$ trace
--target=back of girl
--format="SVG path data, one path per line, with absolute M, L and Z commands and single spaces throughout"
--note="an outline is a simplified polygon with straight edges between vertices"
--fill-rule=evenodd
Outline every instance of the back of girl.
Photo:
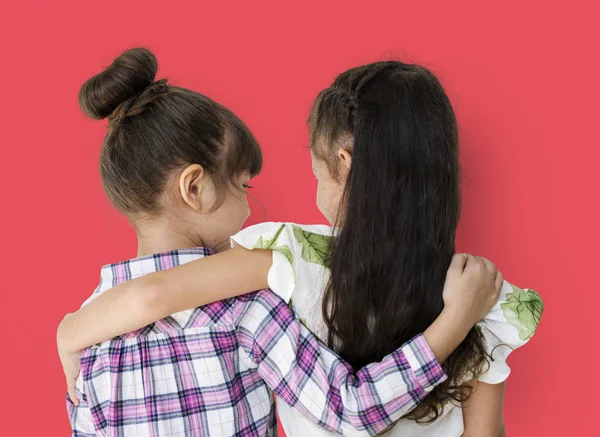
M 110 66 L 84 84 L 79 94 L 80 105 L 85 114 L 95 119 L 108 118 L 108 131 L 101 150 L 100 169 L 104 188 L 112 204 L 129 219 L 139 237 L 137 258 L 104 266 L 101 270 L 100 284 L 84 306 L 115 286 L 129 280 L 205 257 L 228 246 L 229 236 L 240 229 L 249 213 L 245 192 L 248 180 L 261 171 L 262 155 L 258 144 L 246 126 L 230 111 L 203 95 L 156 79 L 158 66 L 155 56 L 146 49 L 131 49 L 115 59 Z M 244 416 L 244 409 L 235 408 L 238 400 L 228 399 L 228 389 L 250 392 L 259 399 L 268 399 L 271 393 L 258 376 L 240 377 L 235 354 L 227 337 L 232 321 L 232 302 L 218 302 L 208 306 L 178 313 L 85 351 L 81 376 L 77 381 L 79 404 L 68 403 L 74 435 L 177 435 L 210 435 L 251 426 L 266 434 L 274 422 L 273 411 L 240 400 L 248 415 L 235 424 L 234 417 Z M 221 397 L 220 403 L 200 400 L 198 393 L 203 390 Z
M 309 121 L 313 169 L 318 181 L 317 205 L 336 231 L 322 227 L 282 224 L 265 224 L 250 228 L 233 237 L 234 242 L 249 249 L 256 248 L 256 241 L 269 241 L 272 247 L 287 247 L 296 277 L 292 284 L 284 274 L 271 273 L 270 287 L 290 301 L 295 312 L 312 330 L 357 369 L 374 359 L 379 359 L 428 326 L 442 311 L 446 269 L 455 251 L 455 238 L 460 212 L 460 173 L 457 125 L 452 106 L 438 79 L 428 70 L 420 66 L 390 61 L 357 67 L 340 74 L 331 86 L 320 93 L 314 104 Z M 483 428 L 475 429 L 477 421 L 485 428 L 486 435 L 499 435 L 503 432 L 502 413 L 503 384 L 509 373 L 506 358 L 511 351 L 527 342 L 537 327 L 544 306 L 537 293 L 504 283 L 499 301 L 482 322 L 472 330 L 444 364 L 448 379 L 433 390 L 418 407 L 395 425 L 390 435 L 405 436 L 437 436 L 484 435 Z M 310 427 L 310 436 L 323 434 L 281 401 L 278 405 L 281 420 L 290 435 L 300 435 Z M 285 272 L 286 257 L 280 257 L 280 271 Z M 461 406 L 469 406 L 469 417 L 463 417 Z M 320 261 L 306 253 L 324 255 Z
M 321 92 L 314 105 L 310 120 L 312 161 L 322 190 L 333 184 L 340 186 L 340 202 L 333 203 L 324 197 L 321 209 L 332 224 L 340 229 L 338 237 L 332 241 L 330 266 L 331 276 L 322 300 L 328 342 L 355 367 L 382 356 L 431 323 L 443 309 L 442 291 L 448 265 L 455 251 L 455 237 L 460 214 L 459 155 L 456 119 L 450 102 L 437 78 L 420 66 L 391 61 L 371 64 L 349 70 L 337 77 L 331 87 Z M 463 419 L 457 416 L 456 425 L 449 426 L 449 420 L 437 420 L 443 406 L 447 414 L 452 404 L 463 399 L 460 391 L 454 388 L 480 374 L 486 359 L 483 337 L 479 330 L 473 329 L 445 364 L 449 378 L 432 392 L 391 434 L 401 436 L 417 421 L 433 421 L 436 435 L 455 436 Z M 339 159 L 345 151 L 349 156 Z M 343 165 L 351 159 L 349 167 Z

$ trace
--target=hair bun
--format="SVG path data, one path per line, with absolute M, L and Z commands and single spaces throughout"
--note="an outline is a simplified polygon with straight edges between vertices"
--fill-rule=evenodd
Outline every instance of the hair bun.
M 154 83 L 158 68 L 157 60 L 153 53 L 143 48 L 135 48 L 126 51 L 114 60 L 112 64 L 103 71 L 85 82 L 79 93 L 79 104 L 84 113 L 94 119 L 105 119 L 122 103 L 142 92 L 145 88 Z

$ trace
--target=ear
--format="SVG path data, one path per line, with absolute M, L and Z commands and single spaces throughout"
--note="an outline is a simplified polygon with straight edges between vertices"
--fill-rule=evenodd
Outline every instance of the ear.
M 180 194 L 184 202 L 193 209 L 198 212 L 202 210 L 206 195 L 208 190 L 210 181 L 203 167 L 198 164 L 193 164 L 184 169 L 179 179 L 179 184 Z
M 352 159 L 352 155 L 350 152 L 343 148 L 339 148 L 337 152 L 337 156 L 340 161 L 341 167 L 347 173 L 348 173 L 351 167 Z

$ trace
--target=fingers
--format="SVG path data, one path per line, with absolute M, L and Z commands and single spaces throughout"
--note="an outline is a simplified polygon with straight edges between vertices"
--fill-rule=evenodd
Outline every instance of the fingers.
M 504 282 L 502 273 L 498 271 L 497 270 L 495 282 L 496 290 L 498 292 L 500 292 Z
M 452 258 L 450 266 L 448 270 L 448 274 L 454 274 L 461 275 L 465 268 L 468 258 L 468 254 L 455 254 Z
M 487 259 L 483 257 L 477 256 L 467 255 L 468 258 L 465 266 L 465 270 L 468 270 L 473 273 L 483 274 L 483 275 L 487 274 L 491 276 L 490 280 L 496 278 L 497 269 L 495 264 Z
M 484 265 L 489 273 L 493 276 L 495 277 L 497 272 L 497 268 L 495 264 L 489 260 L 483 257 L 478 257 Z
M 474 256 L 467 254 L 455 254 L 452 259 L 448 272 L 448 276 L 453 275 L 461 275 L 465 271 L 481 275 L 488 276 L 489 280 L 494 279 L 496 290 L 499 291 L 503 284 L 503 276 L 497 269 L 496 265 L 492 262 L 484 257 Z
M 78 397 L 76 393 L 76 378 L 68 380 L 67 381 L 67 392 L 69 397 L 71 401 L 75 406 L 79 406 L 79 401 Z
M 480 272 L 485 268 L 480 258 L 469 254 L 467 254 L 467 261 L 465 265 L 465 270 L 467 270 L 471 272 Z

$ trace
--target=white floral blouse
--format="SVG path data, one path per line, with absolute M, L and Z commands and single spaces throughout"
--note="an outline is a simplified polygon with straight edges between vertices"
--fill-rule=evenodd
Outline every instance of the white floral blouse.
M 268 282 L 271 289 L 288 303 L 303 323 L 322 340 L 327 340 L 327 328 L 323 320 L 321 308 L 323 295 L 329 276 L 325 261 L 333 231 L 331 227 L 322 225 L 299 225 L 291 223 L 262 223 L 245 229 L 231 238 L 233 246 L 242 246 L 248 249 L 273 249 L 273 264 L 268 275 Z M 522 346 L 533 336 L 539 323 L 544 306 L 540 296 L 533 290 L 519 288 L 505 281 L 498 302 L 484 319 L 477 325 L 484 335 L 487 351 L 492 357 L 486 371 L 479 377 L 480 381 L 490 384 L 496 384 L 506 380 L 510 372 L 506 359 L 513 350 Z M 399 421 L 388 435 L 399 437 L 415 436 L 423 437 L 436 436 L 459 437 L 463 431 L 462 409 L 458 405 L 446 404 L 441 415 L 435 422 L 423 425 L 404 419 Z M 279 416 L 288 437 L 330 435 L 283 402 L 278 402 Z

